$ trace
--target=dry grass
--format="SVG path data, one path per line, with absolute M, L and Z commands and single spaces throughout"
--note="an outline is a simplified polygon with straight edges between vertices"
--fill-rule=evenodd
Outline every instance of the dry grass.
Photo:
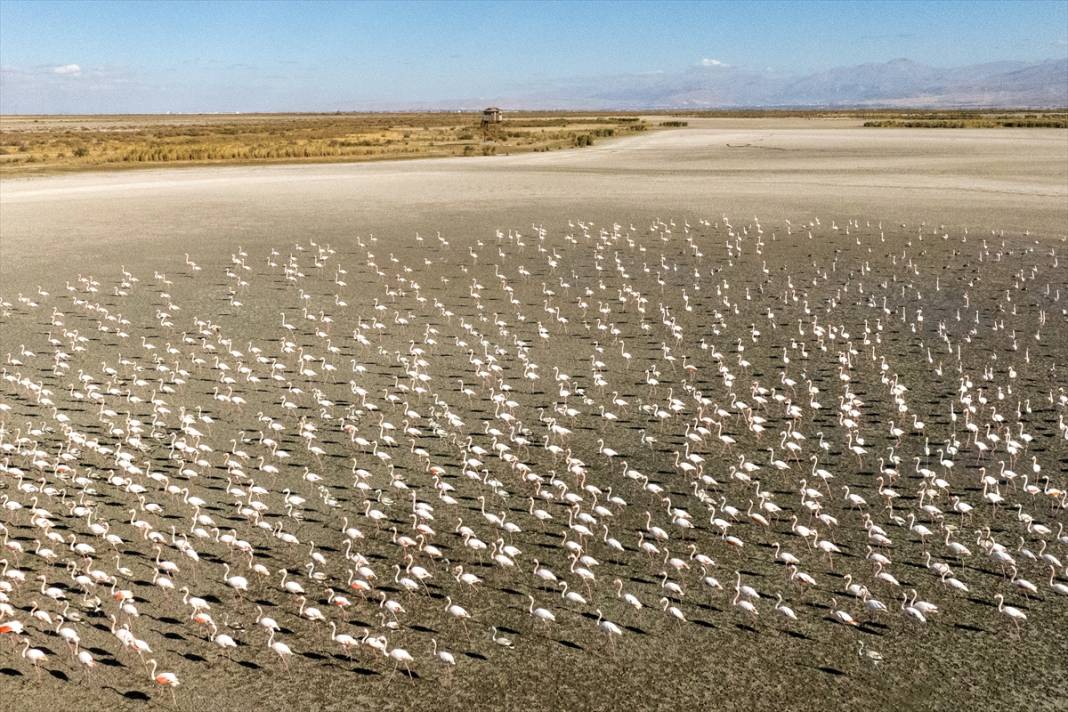
M 958 112 L 929 112 L 909 113 L 866 120 L 863 126 L 879 128 L 888 127 L 925 128 L 1068 128 L 1068 112 L 1043 111 L 1026 113 Z
M 174 164 L 277 162 L 350 161 L 505 154 L 592 145 L 598 138 L 623 135 L 645 130 L 648 125 L 636 117 L 583 114 L 533 113 L 508 114 L 504 123 L 482 129 L 478 113 L 424 113 L 420 114 L 288 114 L 148 116 L 0 116 L 0 175 L 12 175 Z
M 432 112 L 427 113 L 53 116 L 0 116 L 0 176 L 169 165 L 357 161 L 456 156 L 481 156 L 588 146 L 605 137 L 625 135 L 653 128 L 686 126 L 678 117 L 723 118 L 780 118 L 785 117 L 862 119 L 867 127 L 987 128 L 1004 127 L 1068 127 L 1066 111 L 1024 111 L 780 110 L 725 110 L 717 111 L 646 112 L 647 121 L 633 113 L 509 112 L 504 123 L 485 129 L 480 127 L 480 113 Z
M 799 110 L 785 109 L 753 109 L 749 110 L 698 110 L 669 112 L 673 116 L 711 118 L 792 118 L 800 117 L 815 119 L 833 118 L 865 120 L 864 126 L 877 127 L 903 126 L 910 127 L 994 128 L 1039 127 L 1063 128 L 1068 126 L 1068 109 L 1006 111 L 955 109 L 930 110 L 874 109 Z

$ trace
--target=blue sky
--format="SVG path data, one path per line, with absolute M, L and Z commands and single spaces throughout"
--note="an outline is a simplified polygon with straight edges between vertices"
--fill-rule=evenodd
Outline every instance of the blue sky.
M 738 67 L 798 72 L 906 57 L 925 64 L 951 66 L 1006 59 L 1037 60 L 1068 56 L 1068 2 L 752 2 L 581 3 L 575 2 L 375 3 L 317 2 L 60 2 L 0 0 L 0 110 L 10 113 L 303 110 L 412 105 L 443 100 L 488 99 L 549 80 L 628 73 L 675 72 L 712 60 Z

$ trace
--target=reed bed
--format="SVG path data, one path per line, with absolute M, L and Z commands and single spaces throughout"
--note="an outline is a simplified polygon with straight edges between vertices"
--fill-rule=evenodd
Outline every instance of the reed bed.
M 590 146 L 598 139 L 643 131 L 648 126 L 637 117 L 604 117 L 592 115 L 518 114 L 497 125 L 481 127 L 479 113 L 427 113 L 423 114 L 361 114 L 213 116 L 4 117 L 0 122 L 0 172 L 4 175 L 173 164 L 384 160 L 423 157 L 489 155 Z

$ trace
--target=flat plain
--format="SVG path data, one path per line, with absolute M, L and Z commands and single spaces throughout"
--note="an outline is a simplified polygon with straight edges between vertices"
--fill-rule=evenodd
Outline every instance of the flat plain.
M 644 131 L 649 127 L 634 116 L 548 112 L 510 112 L 507 123 L 482 123 L 482 112 L 380 113 L 335 113 L 323 114 L 194 114 L 140 115 L 0 116 L 0 176 L 43 175 L 74 171 L 135 169 L 150 166 L 174 166 L 367 161 L 540 152 L 590 145 L 602 138 Z
M 5 179 L 0 185 L 0 292 L 3 340 L 4 548 L 13 615 L 46 658 L 36 671 L 18 641 L 0 640 L 0 695 L 26 711 L 78 704 L 110 709 L 748 709 L 1062 709 L 1068 697 L 1066 579 L 1068 276 L 1068 132 L 1056 129 L 866 129 L 855 119 L 688 119 L 689 127 L 603 141 L 582 150 L 388 163 L 192 168 Z M 88 673 L 56 630 L 63 611 L 98 664 Z M 151 679 L 141 657 L 178 676 L 174 696 Z M 181 587 L 205 601 L 213 626 L 199 621 Z M 142 656 L 118 639 L 124 626 L 152 649 Z M 239 643 L 222 649 L 212 629 Z

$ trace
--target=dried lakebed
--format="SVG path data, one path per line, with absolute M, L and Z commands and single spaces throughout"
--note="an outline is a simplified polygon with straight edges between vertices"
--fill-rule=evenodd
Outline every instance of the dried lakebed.
M 453 211 L 438 235 L 423 205 L 421 233 L 309 224 L 295 240 L 248 223 L 247 240 L 209 244 L 212 233 L 114 264 L 88 245 L 83 263 L 44 268 L 26 256 L 3 308 L 2 454 L 3 600 L 0 647 L 0 691 L 20 710 L 76 703 L 119 709 L 352 708 L 575 708 L 640 707 L 942 709 L 949 699 L 981 709 L 1054 709 L 1065 699 L 1066 423 L 1063 239 L 1057 235 L 965 229 L 958 213 L 906 223 L 870 217 L 757 218 L 646 202 L 643 207 L 560 210 L 493 228 Z M 30 232 L 6 217 L 4 253 Z

